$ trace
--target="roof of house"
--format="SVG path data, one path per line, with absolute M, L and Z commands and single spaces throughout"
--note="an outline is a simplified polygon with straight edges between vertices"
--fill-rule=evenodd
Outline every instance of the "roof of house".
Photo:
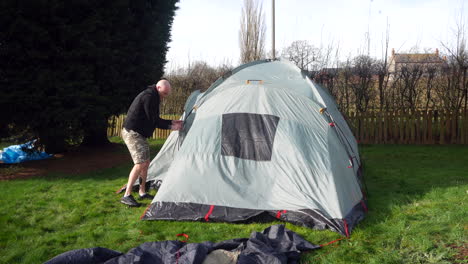
M 439 63 L 443 62 L 443 59 L 438 56 L 439 55 L 435 53 L 417 54 L 401 54 L 395 53 L 394 56 L 395 63 Z

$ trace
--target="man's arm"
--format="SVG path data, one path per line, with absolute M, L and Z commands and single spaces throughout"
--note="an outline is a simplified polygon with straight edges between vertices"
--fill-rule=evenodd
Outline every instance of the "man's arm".
M 172 120 L 168 120 L 160 118 L 159 113 L 160 115 L 159 108 L 159 104 L 155 104 L 151 102 L 151 97 L 146 95 L 143 99 L 143 107 L 148 120 L 156 127 L 162 129 L 170 129 L 172 125 Z
M 168 120 L 160 118 L 159 115 L 159 110 L 158 112 L 158 116 L 157 114 L 155 123 L 157 128 L 164 129 L 171 129 L 173 122 L 172 120 Z

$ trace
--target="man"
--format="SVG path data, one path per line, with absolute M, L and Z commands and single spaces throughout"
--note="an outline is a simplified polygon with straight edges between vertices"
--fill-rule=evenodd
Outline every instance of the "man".
M 159 107 L 161 100 L 168 96 L 171 92 L 171 84 L 166 80 L 161 80 L 155 85 L 150 86 L 136 97 L 129 108 L 123 127 L 122 133 L 122 137 L 129 150 L 134 163 L 135 164 L 129 175 L 126 191 L 124 195 L 121 199 L 121 203 L 131 206 L 140 206 L 141 204 L 137 202 L 131 194 L 132 187 L 137 179 L 141 177 L 141 183 L 139 187 L 139 199 L 152 199 L 155 197 L 146 193 L 145 188 L 148 168 L 150 163 L 149 145 L 146 139 L 151 137 L 156 127 L 162 129 L 181 130 L 183 126 L 182 121 L 176 120 L 169 120 L 161 119 L 159 115 L 160 113 Z

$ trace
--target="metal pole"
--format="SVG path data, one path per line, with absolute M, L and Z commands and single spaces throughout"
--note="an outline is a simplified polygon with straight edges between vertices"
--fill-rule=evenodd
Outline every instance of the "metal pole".
M 275 57 L 275 0 L 272 0 L 272 58 L 274 61 Z
M 368 23 L 367 40 L 368 40 L 367 55 L 369 58 L 370 54 L 370 27 L 371 11 L 371 5 L 373 1 L 374 0 L 370 0 L 369 5 Z

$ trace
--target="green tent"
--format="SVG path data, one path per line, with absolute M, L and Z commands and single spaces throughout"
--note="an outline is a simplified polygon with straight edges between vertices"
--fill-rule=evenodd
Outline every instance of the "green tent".
M 147 181 L 162 181 L 161 188 L 141 219 L 148 220 L 162 220 L 223 221 L 231 222 L 264 221 L 278 219 L 318 229 L 328 228 L 348 236 L 355 225 L 362 220 L 367 209 L 361 185 L 361 166 L 357 143 L 350 129 L 331 96 L 321 87 L 313 82 L 297 67 L 288 61 L 278 60 L 262 60 L 240 66 L 219 79 L 204 93 L 195 92 L 188 98 L 182 118 L 185 122 L 184 131 L 172 132 L 161 150 L 151 163 Z

